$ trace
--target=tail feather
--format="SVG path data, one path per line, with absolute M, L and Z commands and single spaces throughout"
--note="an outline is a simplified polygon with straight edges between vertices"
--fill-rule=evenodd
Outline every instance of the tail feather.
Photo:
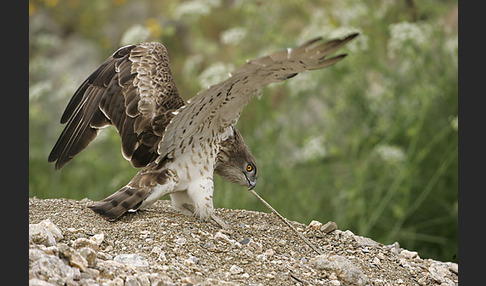
M 129 183 L 111 195 L 100 201 L 88 207 L 105 218 L 110 221 L 114 221 L 130 210 L 137 210 L 142 207 L 144 208 L 148 206 L 160 197 L 173 191 L 176 184 L 174 181 L 178 179 L 174 177 L 174 173 L 167 169 L 160 170 L 158 165 L 155 163 L 151 163 L 136 174 Z M 157 189 L 157 186 L 164 186 L 164 188 Z
M 140 206 L 147 195 L 147 192 L 140 190 L 134 188 L 129 185 L 126 185 L 119 190 L 113 194 L 102 200 L 88 207 L 105 218 L 110 221 L 114 221 L 121 217 L 125 213 L 130 210 L 137 210 Z

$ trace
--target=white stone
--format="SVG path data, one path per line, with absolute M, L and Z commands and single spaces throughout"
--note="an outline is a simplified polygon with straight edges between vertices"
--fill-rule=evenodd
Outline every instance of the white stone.
M 314 220 L 312 220 L 308 226 L 311 229 L 316 230 L 320 230 L 320 229 L 322 225 L 322 223 L 318 221 Z
M 338 281 L 340 280 L 330 280 L 329 283 L 329 285 L 335 286 L 339 286 L 342 284 Z
M 56 240 L 50 231 L 44 227 L 39 224 L 29 224 L 29 243 L 40 244 L 44 245 L 45 246 L 52 246 L 56 244 Z
M 59 240 L 63 239 L 63 235 L 60 229 L 53 223 L 52 223 L 50 219 L 45 219 L 38 224 L 42 226 L 45 228 L 50 231 L 51 235 L 52 234 L 56 241 L 61 241 Z
M 418 253 L 414 251 L 410 251 L 405 249 L 400 252 L 400 254 L 401 256 L 408 259 L 413 259 L 418 257 Z
M 244 272 L 244 269 L 236 265 L 232 265 L 230 268 L 230 270 L 229 270 L 231 274 L 239 274 Z
M 124 264 L 128 264 L 137 267 L 145 267 L 149 266 L 149 264 L 146 259 L 137 254 L 120 254 L 115 257 L 113 261 Z

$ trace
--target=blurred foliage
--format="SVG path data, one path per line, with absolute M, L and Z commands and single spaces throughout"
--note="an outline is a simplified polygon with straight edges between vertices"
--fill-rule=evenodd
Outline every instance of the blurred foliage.
M 339 37 L 358 30 L 362 35 L 344 49 L 350 56 L 331 68 L 302 74 L 286 82 L 265 88 L 261 100 L 253 100 L 244 111 L 238 125 L 259 164 L 258 192 L 287 218 L 307 223 L 312 219 L 336 221 L 340 227 L 388 244 L 398 241 L 403 247 L 419 251 L 421 256 L 457 262 L 458 220 L 458 43 L 457 1 L 329 1 L 257 1 L 219 0 L 161 1 L 29 0 L 29 104 L 29 195 L 44 198 L 56 197 L 102 199 L 127 183 L 136 172 L 121 156 L 119 138 L 114 128 L 106 128 L 90 146 L 58 172 L 47 161 L 47 157 L 62 129 L 59 120 L 65 106 L 77 87 L 98 65 L 121 45 L 143 41 L 159 41 L 165 44 L 170 54 L 173 73 L 183 98 L 187 100 L 209 84 L 225 78 L 229 72 L 249 59 L 301 43 L 316 36 Z M 215 182 L 215 207 L 268 211 L 245 189 L 217 178 Z

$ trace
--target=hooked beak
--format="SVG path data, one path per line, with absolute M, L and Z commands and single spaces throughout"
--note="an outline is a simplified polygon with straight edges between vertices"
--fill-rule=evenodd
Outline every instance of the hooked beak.
M 249 179 L 247 175 L 245 174 L 244 174 L 247 181 L 247 186 L 249 190 L 253 190 L 255 188 L 256 184 L 256 180 L 253 181 Z

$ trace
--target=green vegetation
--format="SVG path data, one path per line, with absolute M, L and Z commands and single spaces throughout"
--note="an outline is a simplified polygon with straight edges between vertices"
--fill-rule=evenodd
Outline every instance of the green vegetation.
M 301 43 L 316 36 L 338 37 L 358 30 L 362 34 L 343 50 L 350 56 L 326 70 L 304 73 L 286 82 L 265 88 L 261 100 L 254 99 L 243 112 L 238 125 L 258 162 L 259 180 L 256 190 L 283 215 L 292 220 L 309 223 L 312 218 L 324 222 L 334 220 L 340 227 L 387 244 L 399 241 L 401 246 L 418 251 L 421 257 L 457 262 L 458 219 L 458 62 L 457 1 L 291 1 L 281 4 L 276 1 L 228 1 L 218 0 L 162 1 L 29 0 L 30 27 L 29 32 L 29 195 L 44 198 L 60 197 L 99 200 L 126 184 L 137 171 L 121 156 L 119 138 L 114 128 L 105 129 L 90 146 L 58 172 L 47 161 L 47 157 L 62 129 L 59 120 L 65 106 L 77 87 L 98 65 L 121 45 L 142 41 L 159 41 L 165 44 L 170 54 L 173 73 L 183 98 L 187 100 L 211 83 L 224 79 L 229 72 L 249 59 Z M 265 207 L 242 187 L 226 182 L 217 176 L 215 184 L 215 207 L 268 211 Z

